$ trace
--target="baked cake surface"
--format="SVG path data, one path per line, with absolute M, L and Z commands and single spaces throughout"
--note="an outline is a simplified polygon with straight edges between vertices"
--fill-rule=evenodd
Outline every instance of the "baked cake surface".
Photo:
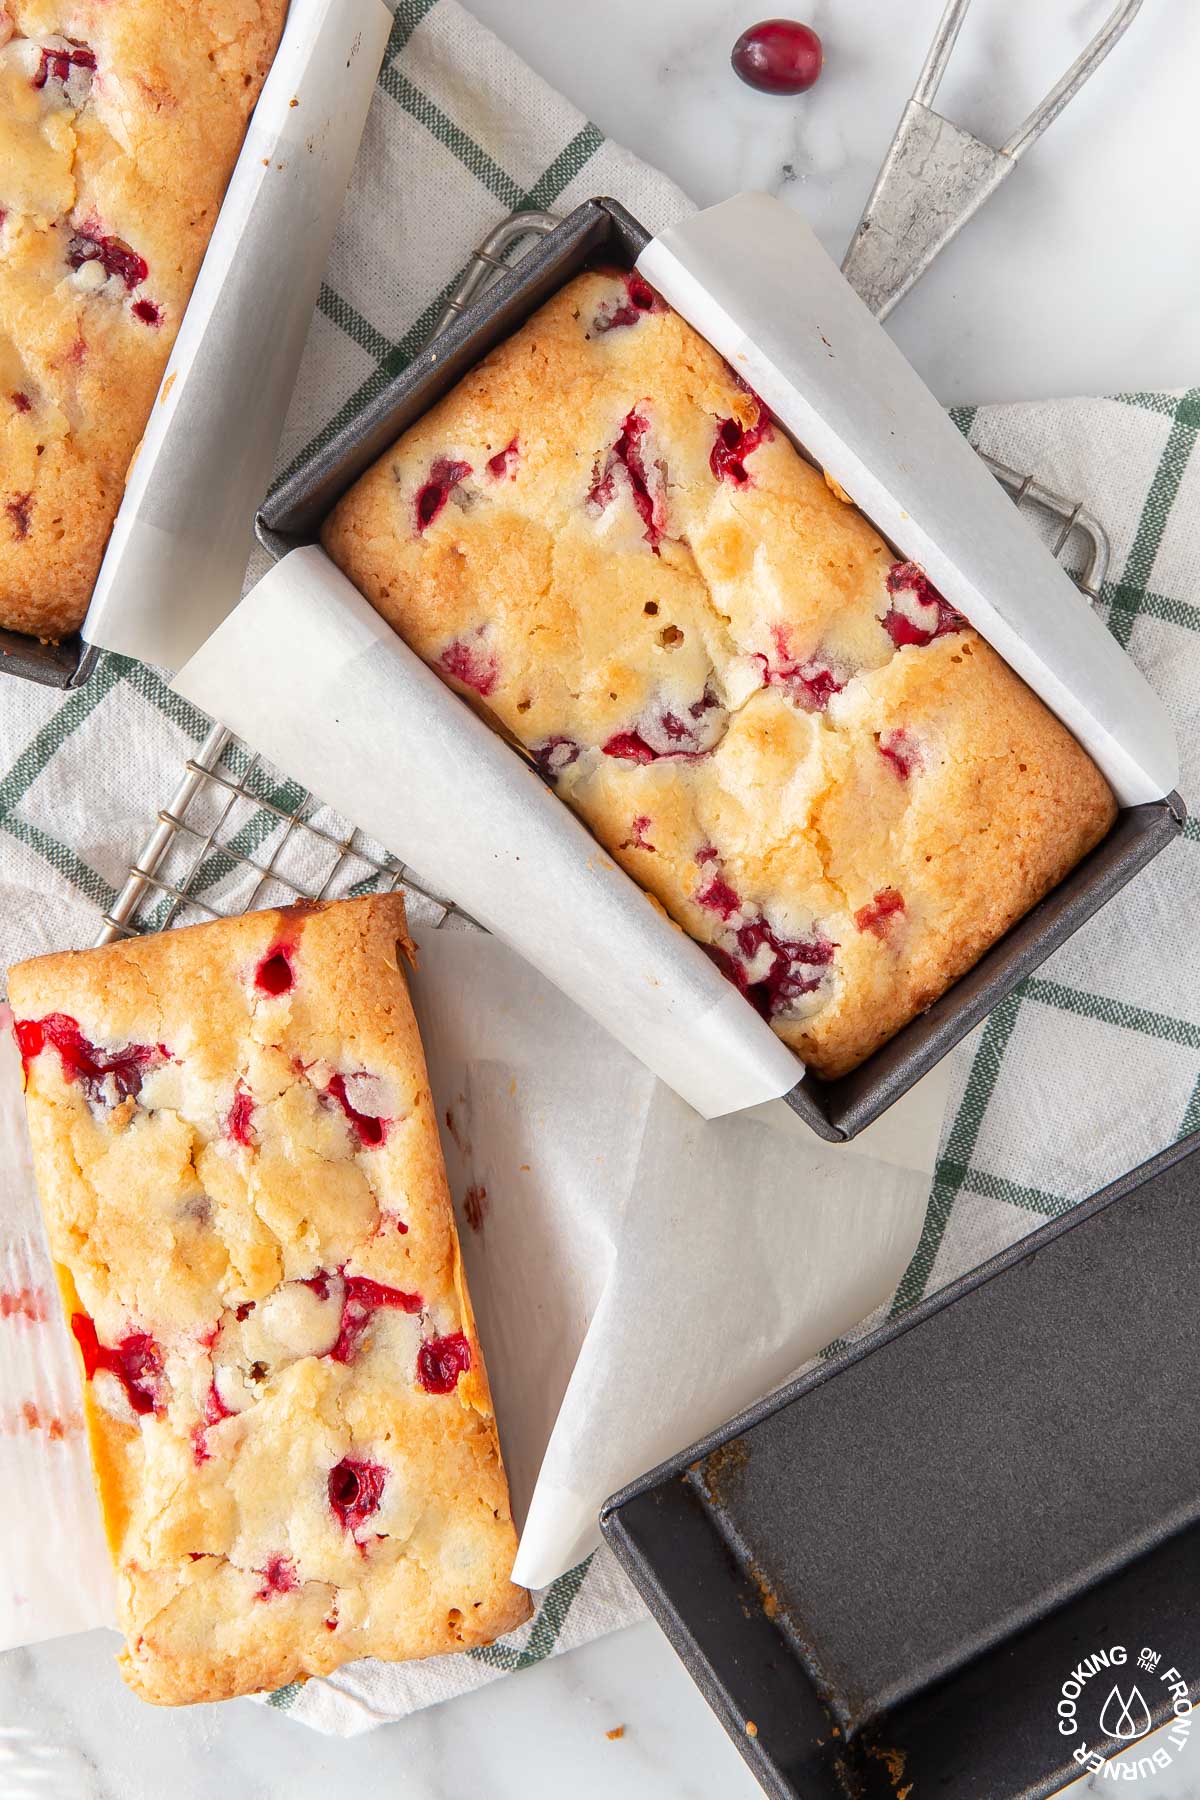
M 527 1595 L 509 1582 L 516 1544 L 484 1366 L 467 1295 L 423 1055 L 398 956 L 409 951 L 402 898 L 390 894 L 304 911 L 264 912 L 95 950 L 48 956 L 13 967 L 9 979 L 40 1195 L 83 1368 L 90 1443 L 117 1576 L 125 1679 L 143 1698 L 164 1704 L 211 1700 L 276 1686 L 363 1656 L 414 1658 L 489 1641 L 528 1616 Z
M 278 43 L 287 0 L 206 0 L 197 7 L 155 0 L 0 0 L 0 626 L 56 640 L 81 623 L 122 491 L 253 108 Z
M 798 452 L 720 357 L 637 275 L 591 272 L 576 277 L 398 441 L 339 502 L 322 534 L 330 555 L 419 654 L 520 745 L 611 853 L 716 959 L 817 1073 L 845 1074 L 945 989 L 1106 834 L 1116 808 L 1106 781 L 1068 732 L 911 563 L 900 563 L 864 518 Z

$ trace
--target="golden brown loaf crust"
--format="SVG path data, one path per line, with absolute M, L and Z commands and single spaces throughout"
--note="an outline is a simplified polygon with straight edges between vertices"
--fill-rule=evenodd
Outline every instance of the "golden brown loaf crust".
M 0 626 L 56 640 L 81 623 L 125 482 L 254 106 L 277 46 L 287 0 L 0 0 Z
M 849 1070 L 940 994 L 1104 836 L 1114 816 L 1114 798 L 1089 757 L 1016 675 L 802 458 L 724 361 L 638 277 L 596 272 L 578 276 L 399 440 L 343 498 L 322 533 L 329 554 L 427 662 L 522 746 L 613 856 L 718 960 L 815 1071 L 831 1078 Z
M 490 1641 L 528 1616 L 528 1596 L 509 1582 L 516 1544 L 489 1391 L 466 1289 L 421 1045 L 398 958 L 409 946 L 402 898 L 389 894 L 304 911 L 264 912 L 91 951 L 46 956 L 11 969 L 9 993 L 26 1070 L 28 1113 L 43 1213 L 84 1367 L 88 1432 L 118 1583 L 124 1679 L 146 1700 L 169 1704 L 221 1699 L 329 1671 L 354 1657 L 414 1658 Z

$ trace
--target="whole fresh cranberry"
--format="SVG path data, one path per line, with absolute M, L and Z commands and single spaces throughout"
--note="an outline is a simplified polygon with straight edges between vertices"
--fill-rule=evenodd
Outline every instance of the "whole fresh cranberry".
M 778 95 L 795 95 L 806 91 L 815 84 L 822 71 L 822 47 L 820 38 L 808 25 L 792 20 L 775 18 L 763 21 L 743 32 L 735 44 L 731 57 L 734 72 L 747 84 L 761 91 Z

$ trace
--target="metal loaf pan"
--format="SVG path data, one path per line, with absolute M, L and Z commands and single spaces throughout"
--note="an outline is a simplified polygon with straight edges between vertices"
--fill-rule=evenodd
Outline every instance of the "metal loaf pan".
M 1200 1286 L 1200 1132 L 1033 1234 L 831 1363 L 815 1369 L 608 1501 L 600 1519 L 605 1536 L 768 1795 L 797 1800 L 1040 1800 L 1081 1775 L 1074 1748 L 1138 1757 L 1100 1724 L 1112 1683 L 1138 1684 L 1154 1726 L 1171 1716 L 1164 1674 L 1172 1666 L 1200 1696 L 1200 1501 L 1196 1294 Z M 1077 1697 L 1077 1733 L 1059 1731 L 1063 1686 L 1083 1657 L 1124 1646 L 1127 1664 L 1099 1670 Z M 1171 1750 L 1194 1764 L 1192 1791 L 1200 1791 L 1200 1740 Z M 1162 1658 L 1157 1676 L 1137 1668 L 1144 1646 Z
M 322 447 L 271 491 L 257 517 L 258 538 L 276 558 L 318 539 L 322 521 L 343 494 L 385 450 L 497 344 L 514 332 L 547 298 L 588 263 L 599 262 L 631 268 L 650 236 L 619 203 L 603 197 L 582 203 L 425 348 Z M 835 1142 L 854 1137 L 922 1077 L 1025 977 L 1179 833 L 1187 814 L 1181 799 L 1174 794 L 1163 801 L 1124 810 L 1105 841 L 943 997 L 846 1078 L 827 1083 L 807 1075 L 787 1096 L 788 1103 L 822 1138 Z

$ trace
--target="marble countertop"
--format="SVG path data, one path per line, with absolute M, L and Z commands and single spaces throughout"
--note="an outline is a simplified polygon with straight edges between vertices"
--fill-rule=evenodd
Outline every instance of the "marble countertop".
M 97 1632 L 0 1657 L 0 1800 L 247 1800 L 324 1800 L 348 1794 L 400 1794 L 408 1800 L 535 1800 L 568 1792 L 574 1800 L 761 1800 L 761 1791 L 656 1626 L 647 1621 L 393 1725 L 349 1741 L 323 1737 L 249 1700 L 172 1712 L 147 1707 L 124 1688 L 112 1659 L 120 1642 L 115 1633 Z M 1136 1783 L 1138 1800 L 1193 1800 L 1200 1786 L 1200 1745 L 1190 1745 L 1168 1772 Z M 1093 1774 L 1065 1790 L 1066 1800 L 1085 1800 L 1112 1787 Z M 618 1741 L 606 1734 L 624 1726 Z
M 576 1800 L 752 1800 L 760 1792 L 655 1626 L 647 1622 L 402 1723 L 350 1742 L 320 1738 L 282 1715 L 244 1703 L 172 1714 L 143 1707 L 123 1689 L 111 1660 L 115 1639 L 101 1632 L 0 1658 L 0 1800 L 37 1795 L 53 1800 L 184 1800 L 385 1791 L 442 1800 L 571 1792 Z M 892 318 L 896 339 L 946 403 L 1189 385 L 1200 371 L 1200 310 L 1194 302 L 1198 249 L 1192 88 L 1200 47 L 1200 8 L 1148 6 L 1104 69 Z M 839 256 L 849 238 L 930 38 L 942 0 L 806 0 L 804 15 L 825 37 L 827 64 L 820 86 L 799 102 L 766 99 L 739 86 L 726 66 L 735 35 L 760 14 L 755 6 L 712 0 L 468 0 L 470 7 L 613 136 L 661 167 L 702 204 L 750 186 L 779 192 L 806 214 Z M 1113 0 L 977 0 L 938 102 L 950 116 L 999 142 L 1036 101 L 1111 9 Z M 1168 1774 L 1138 1783 L 1143 1800 L 1182 1800 L 1200 1787 L 1185 1758 Z M 1070 1793 L 1103 1790 L 1095 1776 Z
M 760 1791 L 655 1625 L 646 1622 L 364 1737 L 344 1741 L 320 1736 L 282 1715 L 247 1701 L 168 1712 L 145 1706 L 125 1689 L 115 1669 L 116 1634 L 98 1632 L 0 1658 L 0 1800 L 246 1800 L 324 1800 L 350 1794 L 401 1794 L 408 1800 L 521 1800 L 566 1793 L 579 1800 L 754 1800 Z M 624 1725 L 623 1738 L 609 1741 L 606 1731 Z
M 1200 366 L 1200 312 L 1193 300 L 1200 249 L 1191 76 L 1200 58 L 1200 7 L 1149 3 L 1094 78 L 891 317 L 890 329 L 927 382 L 948 405 L 1191 385 Z M 701 205 L 750 187 L 779 192 L 803 212 L 839 259 L 845 250 L 930 42 L 944 0 L 808 0 L 793 9 L 737 0 L 466 0 L 469 7 L 611 135 L 666 172 Z M 1029 114 L 1116 5 L 1115 0 L 974 0 L 937 100 L 946 116 L 998 145 Z M 817 86 L 797 101 L 756 94 L 732 78 L 727 57 L 739 30 L 773 12 L 804 18 L 823 36 L 826 66 Z

